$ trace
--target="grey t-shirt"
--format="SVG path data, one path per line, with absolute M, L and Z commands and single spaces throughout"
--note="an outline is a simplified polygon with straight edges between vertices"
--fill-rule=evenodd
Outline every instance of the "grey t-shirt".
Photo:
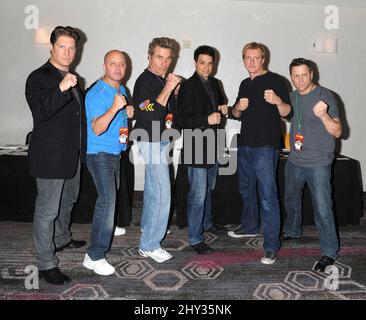
M 291 121 L 290 139 L 291 149 L 288 159 L 296 165 L 306 167 L 311 167 L 327 165 L 333 162 L 335 143 L 335 138 L 327 132 L 323 123 L 313 112 L 313 108 L 319 101 L 323 100 L 328 106 L 328 114 L 333 118 L 339 118 L 337 103 L 331 91 L 325 88 L 319 86 L 306 95 L 300 95 L 297 90 L 290 93 L 291 104 L 293 108 L 293 115 Z M 298 132 L 298 123 L 301 122 L 302 126 L 300 132 L 304 137 L 302 150 L 296 150 L 294 146 L 295 136 Z

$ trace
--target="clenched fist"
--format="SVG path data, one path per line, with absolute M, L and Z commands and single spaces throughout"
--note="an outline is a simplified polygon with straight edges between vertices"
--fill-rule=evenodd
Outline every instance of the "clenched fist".
M 167 76 L 166 80 L 166 84 L 165 85 L 167 90 L 171 92 L 172 91 L 180 84 L 181 80 L 182 79 L 178 76 L 172 73 L 171 73 Z
M 264 93 L 264 97 L 265 101 L 271 104 L 276 105 L 280 105 L 282 102 L 281 98 L 278 96 L 277 96 L 273 90 L 265 90 Z
M 249 99 L 247 98 L 241 98 L 238 102 L 235 107 L 237 111 L 243 111 L 247 109 L 249 105 Z
M 127 105 L 126 98 L 121 94 L 116 94 L 114 98 L 113 105 L 112 103 L 112 108 L 114 112 L 117 112 L 122 109 Z
M 209 115 L 211 116 L 208 116 L 208 123 L 211 125 L 220 124 L 221 120 L 221 116 L 219 112 L 215 112 Z
M 316 117 L 317 116 L 319 118 L 323 118 L 327 113 L 328 106 L 324 101 L 320 101 L 313 107 L 313 111 Z
M 62 93 L 66 91 L 72 87 L 74 87 L 77 83 L 77 78 L 74 74 L 68 73 L 64 76 L 64 77 L 62 81 L 60 82 L 59 87 Z

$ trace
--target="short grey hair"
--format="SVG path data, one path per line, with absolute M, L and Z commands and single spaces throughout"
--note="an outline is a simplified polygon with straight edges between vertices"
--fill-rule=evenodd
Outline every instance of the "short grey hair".
M 169 49 L 173 52 L 171 53 L 174 54 L 174 40 L 170 38 L 166 37 L 157 37 L 159 38 L 155 38 L 149 43 L 148 54 L 153 56 L 155 48 L 158 46 L 164 48 Z

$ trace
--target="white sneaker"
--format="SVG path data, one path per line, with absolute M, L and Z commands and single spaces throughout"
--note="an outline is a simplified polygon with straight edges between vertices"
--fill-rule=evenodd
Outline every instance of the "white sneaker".
M 263 257 L 261 259 L 261 263 L 264 264 L 269 265 L 273 264 L 276 260 L 277 256 L 277 254 L 272 252 L 266 251 L 268 252 L 265 252 Z
M 114 234 L 114 236 L 121 236 L 125 234 L 126 234 L 126 229 L 121 227 L 116 226 Z
M 237 238 L 241 238 L 258 237 L 262 235 L 260 233 L 250 234 L 245 232 L 241 227 L 241 225 L 239 225 L 239 226 L 235 228 L 227 233 L 230 237 Z
M 102 259 L 95 261 L 91 260 L 91 259 L 88 254 L 86 254 L 82 265 L 88 269 L 93 270 L 96 274 L 103 275 L 110 275 L 114 273 L 115 272 L 115 268 L 106 261 L 106 259 Z
M 159 263 L 161 263 L 170 259 L 174 257 L 173 256 L 165 250 L 161 248 L 153 251 L 144 251 L 140 249 L 139 250 L 139 254 L 144 257 L 149 257 L 158 262 Z

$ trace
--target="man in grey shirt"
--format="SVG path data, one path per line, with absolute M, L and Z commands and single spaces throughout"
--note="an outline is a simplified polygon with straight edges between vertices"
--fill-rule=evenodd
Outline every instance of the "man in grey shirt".
M 314 220 L 320 236 L 321 258 L 313 268 L 317 271 L 324 272 L 327 266 L 332 265 L 337 257 L 337 253 L 339 249 L 339 241 L 337 236 L 332 207 L 330 177 L 331 179 L 331 164 L 333 160 L 335 143 L 335 139 L 340 137 L 342 128 L 339 118 L 336 100 L 330 90 L 314 84 L 312 65 L 311 61 L 301 58 L 297 58 L 290 63 L 290 72 L 292 81 L 297 90 L 293 91 L 290 95 L 291 103 L 293 107 L 290 135 L 291 149 L 285 169 L 285 200 L 286 218 L 281 240 L 299 239 L 302 232 L 301 224 L 302 218 L 302 209 L 301 205 L 303 188 L 306 182 L 310 190 L 314 212 Z

